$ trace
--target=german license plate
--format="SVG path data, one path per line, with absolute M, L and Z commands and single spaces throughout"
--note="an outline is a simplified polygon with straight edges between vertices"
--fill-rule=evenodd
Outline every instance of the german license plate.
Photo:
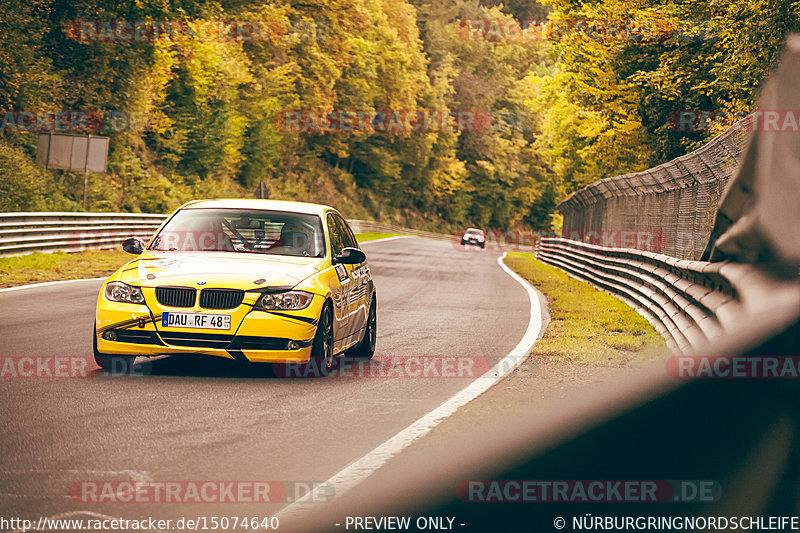
M 178 327 L 204 329 L 231 330 L 231 315 L 197 313 L 175 312 L 164 312 L 162 315 L 162 327 Z

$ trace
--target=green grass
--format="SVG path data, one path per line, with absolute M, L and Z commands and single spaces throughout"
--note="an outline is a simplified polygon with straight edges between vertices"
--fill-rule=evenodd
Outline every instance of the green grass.
M 35 253 L 26 255 L 9 257 L 0 257 L 0 287 L 7 287 L 42 282 L 101 277 L 107 276 L 135 257 L 119 249 L 114 250 L 93 250 L 71 253 L 64 252 L 44 253 Z M 400 234 L 369 233 L 356 234 L 359 243 Z
M 35 253 L 26 255 L 9 257 L 0 257 L 0 287 L 4 287 L 41 282 L 100 277 L 109 275 L 122 265 L 131 260 L 133 256 L 121 250 L 89 250 L 75 253 L 60 252 L 48 253 Z
M 533 254 L 519 253 L 509 253 L 505 260 L 507 265 L 530 282 L 548 297 L 551 320 L 543 336 L 534 346 L 532 352 L 533 356 L 552 357 L 559 360 L 597 365 L 618 366 L 651 359 L 668 353 L 663 338 L 643 317 L 622 301 L 604 292 L 595 289 L 591 284 L 571 278 L 561 270 L 535 260 Z

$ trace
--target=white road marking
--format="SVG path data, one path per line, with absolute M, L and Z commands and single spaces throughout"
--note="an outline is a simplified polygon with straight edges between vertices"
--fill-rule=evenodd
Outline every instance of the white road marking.
M 375 239 L 357 243 L 360 245 L 371 244 L 369 243 L 383 242 L 396 239 L 412 237 L 417 237 L 413 235 L 398 235 L 396 236 L 387 237 L 376 239 Z
M 60 284 L 80 282 L 87 281 L 92 281 L 103 280 L 107 278 L 108 277 L 90 278 L 78 279 L 55 281 L 46 282 L 31 284 L 23 285 L 12 287 L 0 289 L 0 292 L 5 292 L 45 286 Z
M 333 487 L 334 499 L 338 498 L 364 480 L 415 441 L 429 432 L 459 408 L 477 397 L 515 369 L 529 356 L 532 347 L 538 338 L 542 325 L 542 317 L 538 295 L 531 285 L 504 264 L 505 253 L 497 259 L 500 267 L 510 276 L 522 285 L 527 292 L 530 302 L 530 318 L 527 330 L 517 346 L 484 375 L 480 377 L 449 399 L 365 455 L 344 468 L 318 487 L 279 511 L 276 516 L 284 518 L 297 515 L 307 511 L 313 511 L 322 496 L 320 490 L 325 490 L 325 496 L 329 497 Z

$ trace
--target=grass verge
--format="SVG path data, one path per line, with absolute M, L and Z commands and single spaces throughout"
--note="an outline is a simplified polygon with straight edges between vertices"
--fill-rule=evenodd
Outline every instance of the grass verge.
M 609 366 L 622 366 L 663 356 L 668 352 L 663 338 L 641 315 L 619 299 L 596 289 L 590 284 L 570 277 L 562 271 L 536 260 L 532 254 L 522 253 L 509 253 L 505 260 L 507 265 L 546 295 L 549 303 L 550 322 L 543 336 L 533 347 L 532 356 L 549 357 L 564 361 Z
M 5 287 L 42 282 L 101 277 L 109 275 L 126 262 L 131 260 L 133 256 L 121 250 L 89 250 L 75 253 L 60 252 L 46 253 L 35 253 L 26 255 L 9 257 L 0 257 L 0 287 Z
M 0 257 L 0 288 L 35 283 L 76 279 L 92 278 L 108 276 L 124 264 L 134 258 L 129 253 L 118 250 L 90 250 L 72 253 L 63 252 L 45 253 L 34 253 L 26 255 L 9 257 Z M 360 243 L 386 237 L 394 236 L 399 234 L 364 233 L 356 235 Z

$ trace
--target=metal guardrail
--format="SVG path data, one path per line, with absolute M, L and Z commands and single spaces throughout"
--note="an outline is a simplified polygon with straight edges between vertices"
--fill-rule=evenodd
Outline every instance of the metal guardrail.
M 79 251 L 85 249 L 111 248 L 119 245 L 124 238 L 134 236 L 142 238 L 149 238 L 165 219 L 167 215 L 126 213 L 82 213 L 60 212 L 21 212 L 19 213 L 0 213 L 0 255 L 16 255 L 34 252 L 71 251 Z
M 666 255 L 621 248 L 608 248 L 561 238 L 544 238 L 539 241 L 537 258 L 622 299 L 638 310 L 664 337 L 672 351 L 679 354 L 698 352 L 741 327 L 742 322 L 773 309 L 776 293 L 783 298 L 795 298 L 800 309 L 800 280 L 776 277 L 753 265 L 727 262 L 714 263 L 680 260 Z
M 37 252 L 68 251 L 72 252 L 88 249 L 104 249 L 117 247 L 123 239 L 133 236 L 148 240 L 168 215 L 152 214 L 119 213 L 23 212 L 21 213 L 0 213 L 0 255 L 16 255 Z M 394 225 L 362 220 L 347 220 L 354 232 L 400 233 L 441 240 L 452 240 L 454 236 L 416 230 Z

